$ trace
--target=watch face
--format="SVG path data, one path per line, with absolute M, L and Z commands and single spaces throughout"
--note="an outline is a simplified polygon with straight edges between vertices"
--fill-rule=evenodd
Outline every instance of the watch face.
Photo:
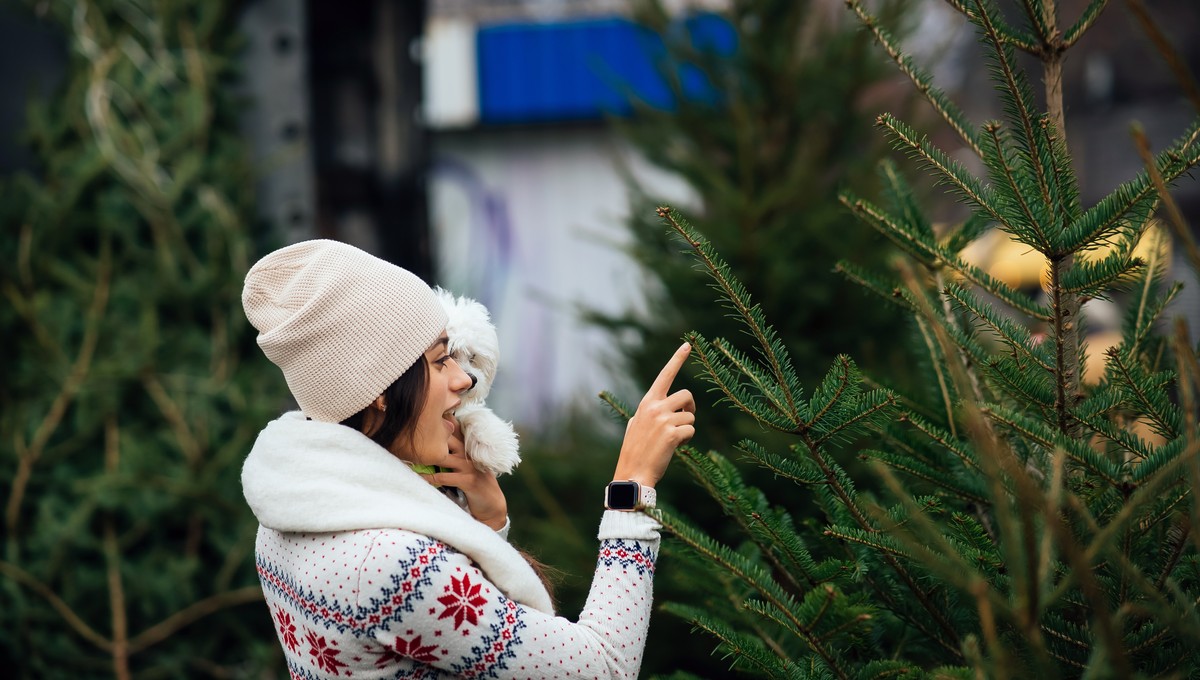
M 608 487 L 608 507 L 612 509 L 623 510 L 630 510 L 635 508 L 638 501 L 638 485 L 634 482 L 612 482 Z

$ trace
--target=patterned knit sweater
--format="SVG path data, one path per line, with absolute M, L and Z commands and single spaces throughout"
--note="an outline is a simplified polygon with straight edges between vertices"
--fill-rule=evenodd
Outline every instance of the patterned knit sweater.
M 640 513 L 605 512 L 601 523 L 599 560 L 587 602 L 578 623 L 553 615 L 548 595 L 526 561 L 499 535 L 478 522 L 371 440 L 344 426 L 314 422 L 292 412 L 265 427 L 243 467 L 243 490 L 261 524 L 256 543 L 256 561 L 264 593 L 292 678 L 635 678 L 640 668 L 651 606 L 652 581 L 659 540 L 656 521 Z

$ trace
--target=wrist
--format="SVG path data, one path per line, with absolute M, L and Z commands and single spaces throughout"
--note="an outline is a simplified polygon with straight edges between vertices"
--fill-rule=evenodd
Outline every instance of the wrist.
M 476 519 L 490 528 L 498 532 L 508 524 L 508 516 L 506 512 L 497 516 L 492 516 L 487 518 L 477 517 Z

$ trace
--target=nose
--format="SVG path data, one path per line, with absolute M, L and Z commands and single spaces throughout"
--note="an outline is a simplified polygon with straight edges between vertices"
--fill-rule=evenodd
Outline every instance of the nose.
M 455 362 L 451 362 L 459 375 L 453 377 L 451 387 L 454 392 L 463 392 L 472 388 L 476 384 L 476 379 L 471 375 L 467 373 Z
M 471 381 L 471 385 L 469 389 L 473 389 L 477 385 L 478 381 L 478 377 L 472 373 L 467 373 L 467 375 Z

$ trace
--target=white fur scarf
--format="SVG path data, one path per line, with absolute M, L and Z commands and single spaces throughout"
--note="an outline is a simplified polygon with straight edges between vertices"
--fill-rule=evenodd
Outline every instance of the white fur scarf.
M 293 411 L 269 423 L 259 435 L 242 469 L 243 494 L 261 525 L 282 532 L 318 533 L 380 528 L 403 529 L 436 539 L 467 555 L 512 600 L 550 614 L 554 613 L 550 597 L 528 562 L 498 534 L 469 515 L 393 455 L 362 434 L 342 425 L 307 420 L 301 411 Z

